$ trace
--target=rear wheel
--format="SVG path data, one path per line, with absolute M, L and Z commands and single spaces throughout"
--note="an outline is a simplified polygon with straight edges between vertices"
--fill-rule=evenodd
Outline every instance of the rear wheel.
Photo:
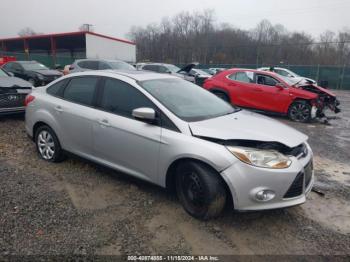
M 52 162 L 58 162 L 62 161 L 64 157 L 63 152 L 58 139 L 54 131 L 49 127 L 45 125 L 40 127 L 36 130 L 35 136 L 35 140 L 37 148 L 37 150 L 42 159 Z
M 311 114 L 312 108 L 309 102 L 303 100 L 299 100 L 292 103 L 288 111 L 288 115 L 291 120 L 298 122 L 309 122 L 311 118 Z
M 187 162 L 179 165 L 177 169 L 176 180 L 176 188 L 178 197 L 186 211 L 195 218 L 205 220 L 216 217 L 220 215 L 225 206 L 227 197 L 224 183 L 217 172 L 203 164 L 195 162 Z

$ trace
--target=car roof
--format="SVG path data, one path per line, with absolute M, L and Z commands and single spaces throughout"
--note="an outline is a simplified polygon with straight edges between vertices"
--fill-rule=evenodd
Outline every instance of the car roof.
M 273 67 L 275 69 L 284 70 L 288 70 L 290 69 L 279 67 Z M 257 70 L 260 70 L 271 69 L 269 68 L 271 67 L 262 67 Z
M 40 63 L 38 61 L 32 60 L 30 61 L 10 61 L 7 63 L 16 63 L 25 64 L 36 63 Z
M 110 62 L 125 62 L 121 60 L 105 59 L 78 59 L 74 61 L 76 62 L 75 63 L 83 61 L 95 61 Z
M 94 75 L 109 76 L 111 77 L 118 76 L 118 75 L 127 77 L 136 81 L 141 81 L 157 79 L 170 79 L 168 78 L 176 79 L 180 79 L 177 77 L 166 74 L 154 73 L 156 72 L 141 70 L 100 70 L 96 71 L 92 70 L 90 71 L 82 72 L 69 74 L 68 77 L 71 76 L 75 76 Z
M 163 63 L 147 63 L 144 65 L 158 65 L 167 66 L 172 65 L 173 67 L 173 64 Z
M 275 77 L 278 76 L 279 78 L 279 75 L 274 72 L 267 71 L 263 71 L 256 69 L 251 69 L 237 68 L 234 68 L 226 70 L 223 72 L 228 72 L 232 73 L 238 71 L 244 71 L 256 73 L 260 74 L 264 74 Z

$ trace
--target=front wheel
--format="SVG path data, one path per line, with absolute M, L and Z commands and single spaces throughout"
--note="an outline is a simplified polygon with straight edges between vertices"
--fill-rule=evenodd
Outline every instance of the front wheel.
M 217 172 L 203 164 L 195 162 L 187 162 L 182 164 L 177 168 L 176 181 L 176 188 L 178 197 L 184 208 L 189 214 L 198 219 L 207 220 L 219 216 L 222 212 L 225 206 L 227 197 L 224 183 Z
M 310 104 L 306 101 L 305 101 L 299 100 L 301 101 L 296 101 L 291 104 L 289 109 L 288 111 L 288 115 L 290 119 L 297 122 L 301 122 L 306 123 L 304 122 L 309 122 L 311 118 L 311 114 L 312 108 Z

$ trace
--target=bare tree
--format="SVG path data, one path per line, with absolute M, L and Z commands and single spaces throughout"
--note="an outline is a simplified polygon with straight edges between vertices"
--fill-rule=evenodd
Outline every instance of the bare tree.
M 40 34 L 42 33 L 39 33 L 35 32 L 32 28 L 28 27 L 26 27 L 22 29 L 18 32 L 18 35 L 22 37 L 27 36 L 31 36 Z
M 326 32 L 317 39 L 303 32 L 290 32 L 281 24 L 274 25 L 267 20 L 262 20 L 253 30 L 243 30 L 228 24 L 216 24 L 215 13 L 211 10 L 206 10 L 202 12 L 182 12 L 172 17 L 163 18 L 160 24 L 151 24 L 144 27 L 133 27 L 128 35 L 137 43 L 137 57 L 139 61 L 155 61 L 182 64 L 195 61 L 205 64 L 251 64 L 255 66 L 262 65 L 275 65 L 280 63 L 305 65 L 310 64 L 332 65 L 348 63 L 350 54 L 350 30 L 344 30 L 336 34 L 332 32 Z

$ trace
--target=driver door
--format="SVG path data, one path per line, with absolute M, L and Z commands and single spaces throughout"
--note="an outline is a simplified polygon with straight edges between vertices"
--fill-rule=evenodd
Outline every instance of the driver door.
M 290 100 L 288 88 L 277 87 L 276 84 L 280 82 L 273 77 L 263 74 L 256 74 L 256 89 L 260 91 L 256 93 L 257 106 L 261 109 L 267 111 L 283 113 Z

